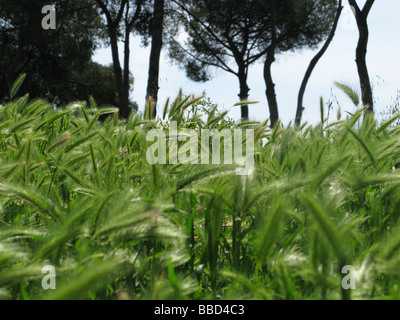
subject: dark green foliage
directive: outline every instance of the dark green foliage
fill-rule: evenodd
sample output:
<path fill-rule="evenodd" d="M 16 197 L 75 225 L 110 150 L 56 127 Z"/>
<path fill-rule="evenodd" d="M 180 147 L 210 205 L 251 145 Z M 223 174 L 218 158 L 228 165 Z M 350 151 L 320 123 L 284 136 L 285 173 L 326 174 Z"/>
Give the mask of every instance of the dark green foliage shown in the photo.
<path fill-rule="evenodd" d="M 92 94 L 101 105 L 110 104 L 116 105 L 117 101 L 114 78 L 112 68 L 99 65 L 90 60 L 104 33 L 103 26 L 96 7 L 91 5 L 89 1 L 73 1 L 59 0 L 54 2 L 56 13 L 56 30 L 42 30 L 42 20 L 45 15 L 41 13 L 42 7 L 49 4 L 47 1 L 34 1 L 24 0 L 13 2 L 1 0 L 0 5 L 0 75 L 0 100 L 13 98 L 12 86 L 15 79 L 19 77 L 21 73 L 25 73 L 27 77 L 21 88 L 21 92 L 29 92 L 31 98 L 46 98 L 57 106 L 76 100 L 85 100 Z"/>

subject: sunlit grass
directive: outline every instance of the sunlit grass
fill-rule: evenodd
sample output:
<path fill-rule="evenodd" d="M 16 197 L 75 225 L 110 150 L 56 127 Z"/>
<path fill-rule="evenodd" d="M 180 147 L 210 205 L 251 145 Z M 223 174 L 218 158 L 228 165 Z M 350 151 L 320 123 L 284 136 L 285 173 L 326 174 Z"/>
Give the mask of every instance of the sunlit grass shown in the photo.
<path fill-rule="evenodd" d="M 56 111 L 45 100 L 30 101 L 26 96 L 0 106 L 0 299 L 349 299 L 399 299 L 400 251 L 399 223 L 400 207 L 400 132 L 392 124 L 396 118 L 379 125 L 372 116 L 363 117 L 363 109 L 335 124 L 325 121 L 314 127 L 306 125 L 300 128 L 278 126 L 270 130 L 265 123 L 235 123 L 200 99 L 180 96 L 176 100 L 165 105 L 164 119 L 157 122 L 149 120 L 150 109 L 143 115 L 133 113 L 128 121 L 120 120 L 115 108 L 98 108 L 92 99 L 89 106 L 78 102 Z M 152 128 L 168 127 L 169 121 L 176 121 L 179 128 L 201 129 L 247 127 L 256 131 L 256 170 L 252 176 L 240 177 L 231 174 L 232 166 L 149 165 L 146 160 L 146 132 Z M 357 269 L 357 290 L 343 291 L 341 269 L 347 264 Z M 57 289 L 47 291 L 42 288 L 42 267 L 53 264 L 57 272 Z M 104 122 L 97 121 L 102 114 L 111 114 Z"/>

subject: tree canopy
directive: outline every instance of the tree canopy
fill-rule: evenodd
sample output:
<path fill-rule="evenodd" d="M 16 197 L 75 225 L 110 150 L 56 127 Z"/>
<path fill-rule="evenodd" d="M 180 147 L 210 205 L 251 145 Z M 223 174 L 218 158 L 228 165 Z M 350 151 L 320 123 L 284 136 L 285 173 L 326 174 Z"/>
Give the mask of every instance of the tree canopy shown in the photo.
<path fill-rule="evenodd" d="M 93 7 L 87 0 L 58 0 L 55 5 L 57 17 L 56 30 L 43 30 L 41 22 L 44 16 L 40 9 L 48 3 L 43 0 L 34 1 L 26 0 L 15 2 L 0 0 L 0 56 L 0 94 L 2 99 L 7 99 L 10 88 L 16 78 L 22 73 L 26 73 L 27 77 L 23 89 L 33 97 L 45 97 L 59 105 L 78 99 L 82 100 L 87 99 L 89 91 L 102 103 L 111 104 L 115 103 L 115 87 L 106 82 L 99 81 L 111 78 L 110 68 L 95 64 L 91 60 L 94 50 L 98 47 L 104 31 L 103 26 L 96 7 Z M 96 77 L 88 76 L 96 72 Z"/>
<path fill-rule="evenodd" d="M 186 71 L 187 76 L 194 81 L 205 81 L 210 80 L 212 68 L 219 68 L 236 76 L 239 81 L 240 89 L 239 98 L 247 101 L 250 89 L 247 82 L 249 67 L 262 58 L 266 57 L 265 74 L 267 90 L 273 85 L 270 70 L 271 65 L 275 60 L 275 54 L 307 47 L 314 47 L 326 37 L 336 9 L 336 0 L 329 0 L 317 1 L 309 0 L 300 2 L 295 0 L 283 1 L 270 0 L 266 1 L 257 0 L 233 1 L 219 0 L 215 1 L 207 0 L 200 0 L 188 2 L 177 0 L 172 0 L 176 5 L 178 14 L 183 22 L 187 38 L 185 44 L 174 40 L 170 45 L 170 54 Z M 274 91 L 267 92 L 270 109 L 274 99 Z M 242 109 L 242 118 L 248 119 L 248 107 L 244 105 Z"/>

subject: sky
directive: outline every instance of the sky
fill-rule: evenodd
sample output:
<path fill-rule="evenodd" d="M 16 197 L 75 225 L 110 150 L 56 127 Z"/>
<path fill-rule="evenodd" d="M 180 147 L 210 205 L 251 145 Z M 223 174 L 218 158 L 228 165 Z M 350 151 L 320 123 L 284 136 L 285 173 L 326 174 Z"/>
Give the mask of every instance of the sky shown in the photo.
<path fill-rule="evenodd" d="M 302 120 L 315 125 L 320 119 L 320 100 L 322 96 L 327 105 L 333 101 L 331 116 L 335 116 L 340 105 L 342 113 L 355 111 L 354 105 L 341 91 L 334 86 L 335 81 L 349 85 L 360 92 L 355 56 L 355 52 L 358 40 L 358 32 L 354 16 L 346 0 L 335 37 L 328 50 L 316 66 L 308 84 L 304 100 L 305 111 Z M 376 102 L 375 111 L 377 115 L 386 111 L 389 106 L 393 105 L 400 91 L 400 0 L 376 0 L 368 18 L 370 36 L 367 57 L 367 63 Z M 240 119 L 240 107 L 231 107 L 238 102 L 239 84 L 236 76 L 215 68 L 213 80 L 205 83 L 196 83 L 186 78 L 184 71 L 179 69 L 169 58 L 164 50 L 160 64 L 160 79 L 159 102 L 162 106 L 168 98 L 174 99 L 181 88 L 185 94 L 201 95 L 204 91 L 212 102 L 218 104 L 220 110 L 229 110 L 228 116 L 234 119 Z M 298 92 L 303 78 L 310 61 L 320 48 L 313 50 L 302 50 L 278 55 L 272 69 L 281 121 L 286 125 L 295 119 Z M 130 97 L 139 104 L 139 109 L 143 110 L 146 93 L 150 48 L 141 46 L 140 38 L 132 36 L 130 70 L 136 80 Z M 268 106 L 265 94 L 265 85 L 263 77 L 263 60 L 250 68 L 248 83 L 251 90 L 249 100 L 260 102 L 249 106 L 250 120 L 264 121 L 269 118 Z M 106 65 L 112 63 L 111 48 L 100 48 L 95 52 L 94 61 Z M 123 58 L 123 50 L 121 45 L 119 57 Z M 357 1 L 361 7 L 366 1 Z"/>

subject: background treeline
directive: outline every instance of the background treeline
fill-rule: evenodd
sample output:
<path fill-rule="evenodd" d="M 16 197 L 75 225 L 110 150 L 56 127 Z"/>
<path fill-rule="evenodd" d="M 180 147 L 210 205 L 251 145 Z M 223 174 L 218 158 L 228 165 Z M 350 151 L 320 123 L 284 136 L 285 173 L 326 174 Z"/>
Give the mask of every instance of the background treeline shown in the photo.
<path fill-rule="evenodd" d="M 33 97 L 45 97 L 60 106 L 74 100 L 85 100 L 91 94 L 100 105 L 109 104 L 118 106 L 120 117 L 128 118 L 131 111 L 138 109 L 137 103 L 132 102 L 130 94 L 134 83 L 130 70 L 130 39 L 132 34 L 140 36 L 144 45 L 151 45 L 146 101 L 155 119 L 160 73 L 160 56 L 163 48 L 169 53 L 169 57 L 186 71 L 188 78 L 195 81 L 206 81 L 211 78 L 214 69 L 221 69 L 236 76 L 239 84 L 238 93 L 240 100 L 247 101 L 250 89 L 247 82 L 250 65 L 259 62 L 264 62 L 264 78 L 269 109 L 270 125 L 274 126 L 280 117 L 271 68 L 277 54 L 304 48 L 315 48 L 322 45 L 321 49 L 311 62 L 300 88 L 295 123 L 300 126 L 303 109 L 303 98 L 307 83 L 314 68 L 331 43 L 343 8 L 343 0 L 304 0 L 300 1 L 254 0 L 198 0 L 192 1 L 170 0 L 57 0 L 53 2 L 57 16 L 57 28 L 53 30 L 42 30 L 41 23 L 43 16 L 40 9 L 49 2 L 23 0 L 16 2 L 0 0 L 0 99 L 7 101 L 12 83 L 22 73 L 28 74 L 23 89 Z M 362 8 L 354 1 L 348 0 L 349 5 L 353 6 L 360 34 L 356 55 L 361 87 L 363 104 L 369 106 L 368 111 L 373 111 L 372 91 L 365 59 L 368 40 L 368 29 L 367 18 L 375 0 L 368 0 Z M 113 64 L 109 66 L 103 66 L 92 61 L 93 52 L 102 45 L 111 47 Z M 249 116 L 248 105 L 243 104 L 240 116 L 246 120 Z M 122 44 L 123 48 L 121 57 L 117 47 Z"/>

